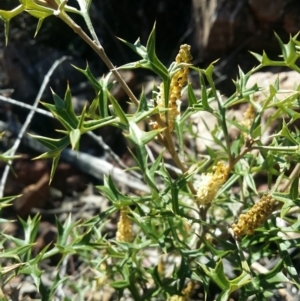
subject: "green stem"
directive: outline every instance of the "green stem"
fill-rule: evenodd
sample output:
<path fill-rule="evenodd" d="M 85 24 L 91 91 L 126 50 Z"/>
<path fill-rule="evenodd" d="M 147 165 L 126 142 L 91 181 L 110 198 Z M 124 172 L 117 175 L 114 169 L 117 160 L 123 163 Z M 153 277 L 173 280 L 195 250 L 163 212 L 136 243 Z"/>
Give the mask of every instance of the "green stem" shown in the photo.
<path fill-rule="evenodd" d="M 82 17 L 83 17 L 88 29 L 91 34 L 92 38 L 93 38 L 95 43 L 100 46 L 101 44 L 95 31 L 93 26 L 88 12 L 88 8 L 86 4 L 87 4 L 85 1 L 84 5 L 82 1 L 78 1 L 79 5 L 80 5 L 80 9 Z"/>
<path fill-rule="evenodd" d="M 263 146 L 253 146 L 252 149 L 265 150 L 277 151 L 284 152 L 298 152 L 300 151 L 300 147 L 299 145 L 295 145 L 295 146 Z"/>

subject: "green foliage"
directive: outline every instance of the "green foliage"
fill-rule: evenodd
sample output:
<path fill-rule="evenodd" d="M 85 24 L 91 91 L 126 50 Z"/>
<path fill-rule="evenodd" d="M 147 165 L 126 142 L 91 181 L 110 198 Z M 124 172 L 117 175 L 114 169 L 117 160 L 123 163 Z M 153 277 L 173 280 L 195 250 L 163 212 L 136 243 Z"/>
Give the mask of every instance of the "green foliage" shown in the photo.
<path fill-rule="evenodd" d="M 289 283 L 300 289 L 300 283 L 290 250 L 300 247 L 299 232 L 299 188 L 300 134 L 291 125 L 300 118 L 299 109 L 299 87 L 285 98 L 277 98 L 280 91 L 278 81 L 269 87 L 264 100 L 259 102 L 255 100 L 255 94 L 263 89 L 256 84 L 249 88 L 247 84 L 251 75 L 265 66 L 285 66 L 300 72 L 296 63 L 299 57 L 299 45 L 298 36 L 292 37 L 286 45 L 277 37 L 282 53 L 282 60 L 271 61 L 266 54 L 253 54 L 260 64 L 245 74 L 241 69 L 234 83 L 236 91 L 226 99 L 221 96 L 214 83 L 214 62 L 204 70 L 185 64 L 173 64 L 167 68 L 157 57 L 155 49 L 155 25 L 145 47 L 137 40 L 134 44 L 121 40 L 142 58 L 115 69 L 97 42 L 88 14 L 91 1 L 78 0 L 80 10 L 67 6 L 64 0 L 21 0 L 18 7 L 10 11 L 0 10 L 0 16 L 4 20 L 6 40 L 10 20 L 21 12 L 27 12 L 39 19 L 37 33 L 45 17 L 57 15 L 88 43 L 104 61 L 112 71 L 98 81 L 88 66 L 84 69 L 74 68 L 85 75 L 95 91 L 95 96 L 79 115 L 75 113 L 72 103 L 72 94 L 68 85 L 63 99 L 53 91 L 53 104 L 42 103 L 62 125 L 61 138 L 55 139 L 48 137 L 32 136 L 49 150 L 35 159 L 53 158 L 51 177 L 52 181 L 62 151 L 69 146 L 78 151 L 82 134 L 106 126 L 113 126 L 122 130 L 126 139 L 135 147 L 131 154 L 149 190 L 146 194 L 125 194 L 121 192 L 110 176 L 104 179 L 104 185 L 96 187 L 112 204 L 107 210 L 88 220 L 73 220 L 71 214 L 64 222 L 56 219 L 57 237 L 53 246 L 47 246 L 36 255 L 33 250 L 41 217 L 37 215 L 26 220 L 19 219 L 25 233 L 22 239 L 2 233 L 0 260 L 8 260 L 9 265 L 0 267 L 0 277 L 4 284 L 17 275 L 31 275 L 42 300 L 52 300 L 59 286 L 64 285 L 72 288 L 78 295 L 78 300 L 85 300 L 84 292 L 96 281 L 99 290 L 108 285 L 115 289 L 120 298 L 126 290 L 134 300 L 164 300 L 176 295 L 181 296 L 188 282 L 197 283 L 208 300 L 226 301 L 237 290 L 242 301 L 252 296 L 257 300 L 265 300 L 276 290 Z M 187 87 L 188 107 L 176 121 L 175 131 L 172 135 L 167 125 L 159 117 L 160 109 L 142 92 L 138 100 L 123 82 L 117 69 L 146 68 L 158 75 L 163 83 L 165 108 L 168 108 L 171 78 L 179 71 L 186 66 L 199 74 L 201 94 L 197 95 L 189 82 Z M 189 154 L 184 147 L 185 136 L 195 136 L 189 124 L 189 117 L 202 111 L 210 113 L 217 120 L 217 127 L 206 126 L 217 149 L 207 147 L 205 161 Z M 57 273 L 50 286 L 43 283 L 41 263 L 55 256 L 61 256 L 57 266 L 58 271 L 67 257 L 77 256 L 95 273 L 86 279 L 82 276 L 79 281 L 69 280 Z M 240 236 L 230 228 L 241 212 L 246 213 L 264 194 L 270 195 L 276 204 L 266 222 L 255 227 L 253 235 Z M 130 241 L 107 238 L 106 225 L 115 213 L 126 209 L 127 219 L 133 224 L 134 239 Z M 124 111 L 110 91 L 113 85 L 109 80 L 112 72 L 125 90 L 135 110 L 129 114 Z M 171 156 L 180 172 L 175 175 L 164 162 L 164 153 L 159 154 L 151 163 L 147 151 L 147 143 L 158 140 Z M 249 126 L 239 121 L 229 119 L 227 112 L 234 106 L 245 102 L 254 108 L 255 113 Z M 214 189 L 206 183 L 210 179 L 218 182 L 217 174 L 225 179 L 216 189 L 210 202 L 201 204 L 197 201 L 201 186 L 208 195 Z M 69 16 L 69 12 L 80 14 L 86 22 L 94 41 L 88 38 Z M 261 273 L 253 264 L 265 257 L 277 258 L 277 265 Z M 270 134 L 268 144 L 264 143 L 262 137 L 274 121 L 282 119 L 275 132 Z M 257 176 L 265 176 L 267 190 L 262 192 L 257 189 Z M 229 174 L 218 174 L 215 168 L 219 162 L 225 162 Z M 265 111 L 273 107 L 274 112 L 263 126 L 261 121 Z M 235 127 L 240 133 L 234 142 L 230 139 L 229 126 Z M 0 210 L 12 202 L 12 197 L 0 200 Z M 143 132 L 137 124 L 141 122 L 148 123 L 150 130 Z M 211 296 L 212 282 L 218 287 L 219 293 Z M 282 219 L 286 226 L 281 228 L 276 223 L 276 217 Z M 151 251 L 155 256 L 153 261 L 145 265 Z M 0 157 L 5 161 L 12 159 L 7 153 Z M 230 274 L 226 269 L 225 262 L 229 262 L 232 269 Z M 283 182 L 288 183 L 283 191 L 280 187 Z M 154 121 L 158 126 L 151 128 Z M 179 145 L 179 153 L 174 146 Z"/>

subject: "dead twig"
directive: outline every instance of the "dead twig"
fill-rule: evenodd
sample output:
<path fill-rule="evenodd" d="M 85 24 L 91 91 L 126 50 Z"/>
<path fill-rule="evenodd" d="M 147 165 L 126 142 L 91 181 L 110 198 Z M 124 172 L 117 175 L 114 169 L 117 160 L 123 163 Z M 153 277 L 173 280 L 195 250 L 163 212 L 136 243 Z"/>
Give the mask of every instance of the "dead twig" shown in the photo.
<path fill-rule="evenodd" d="M 55 61 L 45 76 L 39 91 L 35 99 L 34 103 L 32 107 L 33 108 L 29 113 L 23 125 L 18 134 L 18 136 L 12 148 L 11 149 L 10 155 L 14 155 L 15 154 L 28 127 L 35 113 L 40 100 L 44 92 L 52 74 L 59 65 L 69 57 L 65 56 L 64 56 L 58 60 Z M 7 179 L 10 167 L 11 161 L 9 161 L 5 168 L 1 179 L 0 186 L 0 198 L 3 197 L 4 189 Z"/>

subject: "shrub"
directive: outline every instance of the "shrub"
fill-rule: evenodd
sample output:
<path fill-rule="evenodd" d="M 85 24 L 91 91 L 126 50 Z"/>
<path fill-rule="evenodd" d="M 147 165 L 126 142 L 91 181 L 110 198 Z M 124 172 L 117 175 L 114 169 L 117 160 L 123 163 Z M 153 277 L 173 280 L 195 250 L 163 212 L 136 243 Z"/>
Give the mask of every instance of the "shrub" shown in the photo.
<path fill-rule="evenodd" d="M 189 45 L 182 45 L 173 63 L 168 67 L 161 62 L 155 52 L 155 26 L 145 46 L 138 40 L 133 44 L 123 41 L 141 58 L 116 69 L 107 56 L 94 31 L 88 12 L 91 1 L 78 0 L 79 9 L 69 6 L 62 0 L 20 0 L 20 5 L 11 11 L 0 10 L 0 15 L 5 22 L 7 42 L 10 19 L 25 11 L 38 19 L 37 34 L 45 18 L 54 15 L 70 26 L 99 56 L 111 71 L 98 81 L 87 64 L 86 69 L 74 68 L 85 75 L 95 91 L 95 97 L 77 117 L 72 106 L 72 95 L 69 86 L 63 98 L 53 92 L 54 104 L 43 104 L 63 126 L 62 138 L 54 139 L 49 137 L 33 136 L 49 150 L 37 158 L 52 158 L 52 179 L 62 151 L 68 147 L 78 151 L 81 136 L 100 127 L 111 126 L 119 128 L 134 148 L 131 154 L 136 164 L 135 169 L 142 177 L 147 191 L 124 194 L 110 176 L 105 177 L 103 185 L 96 188 L 111 202 L 108 209 L 88 220 L 72 220 L 70 215 L 63 223 L 56 219 L 57 239 L 53 248 L 45 247 L 38 255 L 32 253 L 40 220 L 39 215 L 20 221 L 24 229 L 24 239 L 18 238 L 2 233 L 2 246 L 9 244 L 9 248 L 4 247 L 0 255 L 4 264 L 0 270 L 3 285 L 17 275 L 30 275 L 43 300 L 53 300 L 54 296 L 62 300 L 87 300 L 87 292 L 92 290 L 102 292 L 108 285 L 116 291 L 114 299 L 123 297 L 138 300 L 183 300 L 203 298 L 196 295 L 202 293 L 206 300 L 227 300 L 235 292 L 241 301 L 251 297 L 257 300 L 265 300 L 275 294 L 283 294 L 289 285 L 299 289 L 299 272 L 294 265 L 295 252 L 299 247 L 299 200 L 300 140 L 299 131 L 294 124 L 299 118 L 299 85 L 287 96 L 282 99 L 277 96 L 282 92 L 277 81 L 270 85 L 263 100 L 256 100 L 256 93 L 262 90 L 257 84 L 250 87 L 246 85 L 251 75 L 266 66 L 284 66 L 300 72 L 297 65 L 300 43 L 295 35 L 286 45 L 277 37 L 283 56 L 277 61 L 270 60 L 266 54 L 253 54 L 260 63 L 246 74 L 240 69 L 238 78 L 234 82 L 236 90 L 229 98 L 223 97 L 216 88 L 213 77 L 214 63 L 204 70 L 192 65 Z M 206 126 L 212 136 L 204 138 L 214 141 L 215 149 L 207 146 L 205 156 L 190 153 L 185 145 L 186 138 L 191 139 L 197 135 L 190 123 L 190 117 L 205 111 L 215 117 L 217 125 L 213 128 Z M 161 81 L 158 87 L 154 87 L 151 100 L 143 92 L 138 99 L 129 88 L 120 74 L 119 69 L 149 68 Z M 58 272 L 64 261 L 73 255 L 77 256 L 92 273 L 75 277 L 64 277 Z M 112 85 L 109 79 L 112 73 L 127 93 L 133 113 L 125 113 L 110 91 Z M 50 285 L 43 284 L 41 262 L 59 253 L 61 258 L 57 266 L 57 272 Z M 233 120 L 227 113 L 235 106 L 244 103 L 249 105 L 243 120 Z M 115 213 L 120 213 L 115 239 L 106 236 L 106 224 Z M 147 151 L 147 144 L 152 141 L 160 143 L 165 150 L 151 161 Z M 189 70 L 199 74 L 201 92 L 198 96 L 188 79 Z M 82 15 L 89 30 L 90 38 L 69 16 L 73 13 Z M 183 92 L 187 93 L 188 107 L 180 111 L 180 99 Z M 177 172 L 164 162 L 164 152 L 170 154 Z M 262 176 L 266 184 L 265 191 L 258 191 L 258 176 Z M 273 108 L 274 112 L 263 125 L 262 118 L 268 108 Z M 262 139 L 275 121 L 279 121 L 274 132 L 268 135 L 268 139 Z M 229 134 L 229 127 L 235 127 L 239 132 L 233 141 Z M 144 131 L 137 125 L 143 121 L 149 130 Z M 68 291 L 69 295 L 59 296 L 62 287 Z M 272 258 L 272 265 L 265 267 L 263 262 Z M 4 206 L 7 200 L 1 199 Z"/>

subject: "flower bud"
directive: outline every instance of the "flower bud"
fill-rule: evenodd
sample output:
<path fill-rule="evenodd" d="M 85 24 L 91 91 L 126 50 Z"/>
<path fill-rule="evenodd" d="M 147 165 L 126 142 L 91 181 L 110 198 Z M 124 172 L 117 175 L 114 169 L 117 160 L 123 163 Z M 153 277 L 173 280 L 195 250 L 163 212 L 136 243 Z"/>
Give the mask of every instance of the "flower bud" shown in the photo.
<path fill-rule="evenodd" d="M 128 216 L 127 213 L 126 207 L 125 207 L 121 209 L 120 218 L 118 223 L 117 226 L 116 240 L 118 241 L 125 242 L 131 242 L 133 239 L 132 222 Z"/>
<path fill-rule="evenodd" d="M 171 80 L 170 87 L 169 97 L 168 102 L 168 113 L 164 112 L 160 113 L 160 118 L 165 122 L 166 122 L 168 127 L 171 132 L 174 128 L 174 122 L 176 118 L 180 113 L 180 103 L 181 93 L 183 86 L 187 83 L 189 67 L 181 67 L 173 76 Z M 177 64 L 184 63 L 191 63 L 192 57 L 190 54 L 190 46 L 186 44 L 180 46 L 179 54 L 176 57 L 175 61 Z M 159 88 L 160 91 L 157 97 L 156 101 L 159 108 L 165 108 L 164 90 L 163 83 L 162 83 Z M 153 128 L 158 128 L 158 126 L 155 122 L 151 124 Z M 167 120 L 165 119 L 167 115 Z"/>
<path fill-rule="evenodd" d="M 224 184 L 228 177 L 229 169 L 229 167 L 222 162 L 218 162 L 216 166 L 213 167 L 213 173 L 209 173 L 202 175 L 201 174 L 201 178 L 200 182 L 196 183 L 197 189 L 196 200 L 199 205 L 209 205 L 214 199 L 220 187 Z"/>
<path fill-rule="evenodd" d="M 269 195 L 265 195 L 245 214 L 241 214 L 237 224 L 232 224 L 232 228 L 236 236 L 249 235 L 254 234 L 256 228 L 260 227 L 269 217 L 273 210 L 275 205 L 275 200 Z"/>

